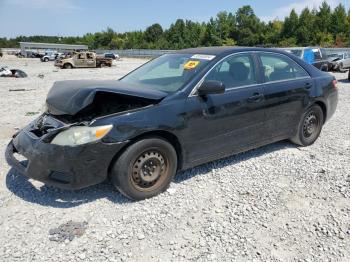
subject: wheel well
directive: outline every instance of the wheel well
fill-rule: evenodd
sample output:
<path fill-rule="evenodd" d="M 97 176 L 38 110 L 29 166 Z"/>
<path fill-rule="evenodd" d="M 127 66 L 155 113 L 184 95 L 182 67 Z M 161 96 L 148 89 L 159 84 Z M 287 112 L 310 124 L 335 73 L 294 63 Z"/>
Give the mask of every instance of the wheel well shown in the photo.
<path fill-rule="evenodd" d="M 315 104 L 321 107 L 321 108 L 323 112 L 324 119 L 324 123 L 326 122 L 327 116 L 327 110 L 326 106 L 323 102 L 319 101 L 316 101 Z"/>
<path fill-rule="evenodd" d="M 144 133 L 131 139 L 130 142 L 125 145 L 113 158 L 109 166 L 108 171 L 108 176 L 110 173 L 110 171 L 114 163 L 124 152 L 129 146 L 140 140 L 147 138 L 161 138 L 165 140 L 171 144 L 174 148 L 176 152 L 178 161 L 178 169 L 179 171 L 182 167 L 183 160 L 182 157 L 182 148 L 180 143 L 177 137 L 171 133 L 166 131 L 162 131 L 161 130 L 157 131 L 152 131 Z"/>

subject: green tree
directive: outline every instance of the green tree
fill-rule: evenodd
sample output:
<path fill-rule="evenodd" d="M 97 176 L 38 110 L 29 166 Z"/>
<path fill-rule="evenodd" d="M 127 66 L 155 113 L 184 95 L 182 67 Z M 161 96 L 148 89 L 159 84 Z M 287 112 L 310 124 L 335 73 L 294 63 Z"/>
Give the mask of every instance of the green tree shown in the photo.
<path fill-rule="evenodd" d="M 268 23 L 265 28 L 264 35 L 264 44 L 268 46 L 273 46 L 278 44 L 281 40 L 281 36 L 283 28 L 283 22 L 278 20 L 274 20 L 274 21 Z"/>
<path fill-rule="evenodd" d="M 293 8 L 289 16 L 285 18 L 282 31 L 282 37 L 285 38 L 295 37 L 299 24 L 299 19 L 298 15 L 295 11 Z"/>
<path fill-rule="evenodd" d="M 297 40 L 299 45 L 303 46 L 307 46 L 308 45 L 313 44 L 314 37 L 315 33 L 315 26 L 314 28 L 315 22 L 315 16 L 308 8 L 304 8 L 299 18 L 299 26 L 296 31 Z"/>
<path fill-rule="evenodd" d="M 177 49 L 201 46 L 233 45 L 250 46 L 258 45 L 273 46 L 298 46 L 319 45 L 328 47 L 333 46 L 350 46 L 350 9 L 347 13 L 343 5 L 339 4 L 333 11 L 326 0 L 318 8 L 311 11 L 306 7 L 299 16 L 293 9 L 283 21 L 276 20 L 265 23 L 261 22 L 249 5 L 239 8 L 234 14 L 226 11 L 220 12 L 208 21 L 201 23 L 179 19 L 167 29 L 163 29 L 160 24 L 154 24 L 148 27 L 143 31 L 136 31 L 121 33 L 115 32 L 112 28 L 108 28 L 104 31 L 86 34 L 82 37 L 76 36 L 43 36 L 39 35 L 29 36 L 20 36 L 13 38 L 0 38 L 0 47 L 19 47 L 19 42 L 40 42 L 74 44 L 86 44 L 91 49 L 116 49 L 120 48 L 133 49 L 145 48 L 158 49 Z"/>
<path fill-rule="evenodd" d="M 334 10 L 334 11 L 331 16 L 331 26 L 330 24 L 331 31 L 335 36 L 341 34 L 346 34 L 348 30 L 348 26 L 349 26 L 346 12 L 345 7 L 341 4 L 339 4 Z"/>
<path fill-rule="evenodd" d="M 163 29 L 161 25 L 157 23 L 156 23 L 146 29 L 144 33 L 144 37 L 146 41 L 150 43 L 154 43 L 156 42 L 162 37 L 163 33 Z"/>
<path fill-rule="evenodd" d="M 209 22 L 209 23 L 206 24 L 206 29 L 203 40 L 203 45 L 208 46 L 218 46 L 222 45 L 222 41 L 221 37 L 220 32 L 218 29 L 218 21 L 211 18 Z"/>
<path fill-rule="evenodd" d="M 171 43 L 172 48 L 170 49 L 180 49 L 185 48 L 184 36 L 185 32 L 185 27 L 186 27 L 185 23 L 183 19 L 178 19 L 173 25 L 172 23 L 169 29 L 166 33 L 166 37 L 168 42 Z"/>
<path fill-rule="evenodd" d="M 331 21 L 332 13 L 331 8 L 326 1 L 324 1 L 319 9 L 319 10 L 316 15 L 316 24 L 319 31 L 323 33 L 326 33 L 330 31 Z"/>
<path fill-rule="evenodd" d="M 244 46 L 252 46 L 256 45 L 261 44 L 263 25 L 255 14 L 251 6 L 247 5 L 242 7 L 238 9 L 236 13 L 237 39 L 238 44 Z"/>

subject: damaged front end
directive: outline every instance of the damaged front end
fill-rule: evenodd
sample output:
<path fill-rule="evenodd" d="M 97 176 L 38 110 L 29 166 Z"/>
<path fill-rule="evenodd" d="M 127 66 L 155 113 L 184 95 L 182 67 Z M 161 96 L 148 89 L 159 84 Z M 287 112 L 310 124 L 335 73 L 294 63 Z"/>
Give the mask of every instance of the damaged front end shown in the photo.
<path fill-rule="evenodd" d="M 79 127 L 76 125 L 68 125 L 49 115 L 43 115 L 34 121 L 14 135 L 12 140 L 7 147 L 6 154 L 6 159 L 9 165 L 15 168 L 24 175 L 47 184 L 56 186 L 65 189 L 78 189 L 103 182 L 107 177 L 108 171 L 108 167 L 114 156 L 127 142 L 112 142 L 106 143 L 99 139 L 88 143 L 83 143 L 72 145 L 66 143 L 67 139 L 55 143 L 54 139 L 75 127 Z M 16 156 L 20 154 L 20 159 Z M 20 161 L 24 159 L 27 161 Z"/>
<path fill-rule="evenodd" d="M 116 81 L 63 81 L 55 84 L 48 94 L 46 104 L 47 108 L 45 113 L 14 135 L 6 150 L 6 156 L 7 162 L 28 177 L 65 189 L 77 189 L 100 183 L 107 178 L 109 166 L 113 158 L 129 141 L 118 141 L 107 135 L 114 127 L 114 121 L 100 125 L 96 118 L 110 115 L 113 117 L 119 114 L 125 114 L 134 110 L 140 110 L 145 107 L 151 106 L 160 101 L 166 94 L 156 91 L 141 91 L 136 87 L 127 88 Z M 22 162 L 16 158 L 16 153 L 21 155 L 28 161 Z"/>
<path fill-rule="evenodd" d="M 87 106 L 75 114 L 58 114 L 54 116 L 61 121 L 67 124 L 77 123 L 84 122 L 90 122 L 95 119 L 101 117 L 112 115 L 123 114 L 132 112 L 136 110 L 151 106 L 158 102 L 158 101 L 150 99 L 142 98 L 119 94 L 110 93 L 106 92 L 97 92 L 92 102 Z"/>

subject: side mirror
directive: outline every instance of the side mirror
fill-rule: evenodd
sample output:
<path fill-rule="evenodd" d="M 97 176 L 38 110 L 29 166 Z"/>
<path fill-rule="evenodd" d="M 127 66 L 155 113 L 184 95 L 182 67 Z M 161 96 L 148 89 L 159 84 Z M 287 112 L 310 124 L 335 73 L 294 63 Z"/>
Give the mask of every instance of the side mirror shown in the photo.
<path fill-rule="evenodd" d="M 214 81 L 210 80 L 211 81 L 204 81 L 198 89 L 197 89 L 199 97 L 200 96 L 204 96 L 212 94 L 221 94 L 225 92 L 225 86 L 222 82 L 218 81 Z"/>

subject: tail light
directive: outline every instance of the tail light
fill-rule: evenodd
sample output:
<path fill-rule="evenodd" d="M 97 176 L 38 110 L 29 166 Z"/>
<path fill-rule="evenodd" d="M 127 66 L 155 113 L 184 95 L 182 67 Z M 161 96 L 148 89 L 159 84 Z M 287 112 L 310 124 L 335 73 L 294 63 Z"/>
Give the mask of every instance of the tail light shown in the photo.
<path fill-rule="evenodd" d="M 338 83 L 337 80 L 334 79 L 332 82 L 333 87 L 334 89 L 338 89 L 337 84 Z"/>

